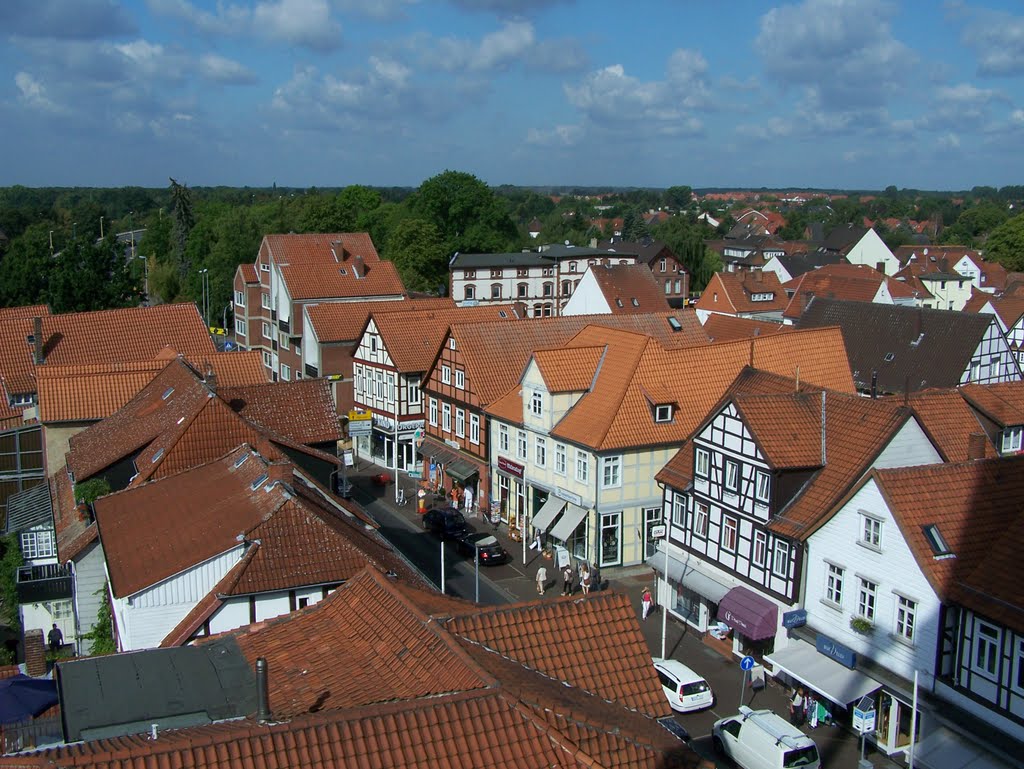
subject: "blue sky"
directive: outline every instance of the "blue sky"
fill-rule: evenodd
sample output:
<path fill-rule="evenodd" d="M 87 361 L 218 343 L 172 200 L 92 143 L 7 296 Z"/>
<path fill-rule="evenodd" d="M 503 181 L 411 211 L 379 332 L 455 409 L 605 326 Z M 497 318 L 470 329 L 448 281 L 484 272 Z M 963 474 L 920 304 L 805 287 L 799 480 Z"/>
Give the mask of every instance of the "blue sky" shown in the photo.
<path fill-rule="evenodd" d="M 165 186 L 169 175 L 190 185 L 269 186 L 415 185 L 446 168 L 467 171 L 494 185 L 781 186 L 951 189 L 1024 183 L 1024 3 L 985 1 L 802 0 L 790 3 L 696 0 L 215 0 L 1 0 L 0 22 L 0 185 Z"/>

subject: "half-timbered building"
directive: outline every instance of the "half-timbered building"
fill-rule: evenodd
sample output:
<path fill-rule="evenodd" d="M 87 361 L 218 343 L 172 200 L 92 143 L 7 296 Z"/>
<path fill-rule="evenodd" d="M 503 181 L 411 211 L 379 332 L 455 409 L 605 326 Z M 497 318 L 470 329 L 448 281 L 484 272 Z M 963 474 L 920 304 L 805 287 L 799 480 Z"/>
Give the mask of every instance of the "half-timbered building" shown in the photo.
<path fill-rule="evenodd" d="M 804 640 L 774 656 L 773 665 L 814 689 L 821 690 L 830 672 L 821 660 L 822 637 L 850 653 L 840 673 L 848 680 L 871 679 L 877 718 L 869 739 L 886 754 L 910 752 L 915 673 L 919 692 L 915 755 L 922 765 L 933 767 L 980 765 L 1000 767 L 1016 765 L 999 756 L 1018 757 L 1024 753 L 1024 608 L 1019 592 L 1019 544 L 1024 534 L 1024 458 L 1017 457 L 872 471 L 811 532 L 806 540 L 814 557 L 808 564 L 805 601 L 806 625 L 797 631 Z"/>
<path fill-rule="evenodd" d="M 787 643 L 781 615 L 801 604 L 802 576 L 809 565 L 805 532 L 870 468 L 942 462 L 942 458 L 908 409 L 846 393 L 824 391 L 761 376 L 739 379 L 729 396 L 708 416 L 656 478 L 665 486 L 665 513 L 671 515 L 667 576 L 661 552 L 648 561 L 659 573 L 666 607 L 702 632 L 716 621 L 731 631 L 733 653 L 768 652 Z"/>

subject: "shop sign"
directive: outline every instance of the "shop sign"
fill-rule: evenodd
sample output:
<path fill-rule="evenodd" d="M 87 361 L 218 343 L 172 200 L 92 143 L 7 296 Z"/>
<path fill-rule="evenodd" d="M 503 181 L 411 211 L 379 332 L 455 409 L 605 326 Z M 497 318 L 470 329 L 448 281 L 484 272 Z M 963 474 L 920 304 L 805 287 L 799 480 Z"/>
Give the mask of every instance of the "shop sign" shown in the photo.
<path fill-rule="evenodd" d="M 348 418 L 350 422 L 368 421 L 372 419 L 372 411 L 368 410 L 361 411 L 351 410 L 348 413 Z"/>
<path fill-rule="evenodd" d="M 523 477 L 524 470 L 523 466 L 509 460 L 504 457 L 499 456 L 497 459 L 497 466 L 499 470 L 519 478 Z"/>
<path fill-rule="evenodd" d="M 412 479 L 420 479 L 422 476 L 421 470 L 417 469 L 411 469 L 407 471 L 408 477 Z"/>
<path fill-rule="evenodd" d="M 792 611 L 783 613 L 782 618 L 782 625 L 786 628 L 796 628 L 806 625 L 807 613 L 806 609 L 798 609 Z"/>
<path fill-rule="evenodd" d="M 869 697 L 864 697 L 854 706 L 852 726 L 854 730 L 862 734 L 873 732 L 875 728 L 876 711 L 874 707 L 874 700 Z"/>
<path fill-rule="evenodd" d="M 819 652 L 847 667 L 853 670 L 856 666 L 856 653 L 851 649 L 822 634 L 816 635 L 816 647 Z"/>
<path fill-rule="evenodd" d="M 457 450 L 461 450 L 461 445 L 458 441 L 446 438 L 444 442 L 448 446 Z"/>
<path fill-rule="evenodd" d="M 373 424 L 378 427 L 386 431 L 394 431 L 395 420 L 390 416 L 383 415 L 378 413 L 373 413 Z"/>
<path fill-rule="evenodd" d="M 580 507 L 583 507 L 583 501 L 581 496 L 560 487 L 555 487 L 553 492 L 555 496 L 559 498 L 575 504 Z"/>
<path fill-rule="evenodd" d="M 350 437 L 369 436 L 372 432 L 372 423 L 369 418 L 356 421 L 350 420 L 348 424 L 348 433 Z M 367 414 L 366 416 L 368 417 L 371 415 Z"/>

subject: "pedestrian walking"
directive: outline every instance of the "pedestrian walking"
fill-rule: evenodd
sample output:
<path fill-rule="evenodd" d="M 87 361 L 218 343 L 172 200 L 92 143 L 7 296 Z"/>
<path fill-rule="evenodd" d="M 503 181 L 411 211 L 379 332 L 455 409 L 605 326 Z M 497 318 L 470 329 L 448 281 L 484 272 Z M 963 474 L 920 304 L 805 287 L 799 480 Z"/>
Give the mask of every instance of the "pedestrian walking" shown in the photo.
<path fill-rule="evenodd" d="M 591 584 L 591 573 L 586 563 L 581 564 L 580 579 L 580 585 L 584 595 L 588 595 Z"/>
<path fill-rule="evenodd" d="M 804 718 L 804 697 L 800 688 L 796 688 L 789 703 L 791 723 L 796 726 L 800 726 Z"/>
<path fill-rule="evenodd" d="M 646 620 L 653 606 L 653 600 L 650 588 L 645 586 L 643 590 L 641 598 L 642 614 L 642 619 Z"/>
<path fill-rule="evenodd" d="M 542 549 L 542 539 L 540 530 L 536 529 L 533 541 L 529 549 L 536 549 L 539 553 Z"/>
<path fill-rule="evenodd" d="M 63 644 L 63 633 L 55 622 L 49 632 L 47 638 L 50 651 L 55 653 L 59 651 Z"/>
<path fill-rule="evenodd" d="M 562 596 L 571 596 L 573 591 L 573 570 L 570 564 L 566 564 L 562 572 Z"/>
<path fill-rule="evenodd" d="M 536 576 L 537 589 L 539 594 L 543 596 L 545 589 L 547 578 L 547 572 L 546 567 L 542 564 L 538 569 Z"/>

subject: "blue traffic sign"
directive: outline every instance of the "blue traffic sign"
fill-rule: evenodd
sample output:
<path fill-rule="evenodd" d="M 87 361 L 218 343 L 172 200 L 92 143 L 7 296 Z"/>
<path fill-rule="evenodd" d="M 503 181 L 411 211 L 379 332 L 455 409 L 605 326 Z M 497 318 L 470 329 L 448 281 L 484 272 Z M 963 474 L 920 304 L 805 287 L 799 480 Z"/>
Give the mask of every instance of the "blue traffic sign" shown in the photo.
<path fill-rule="evenodd" d="M 743 671 L 748 671 L 752 669 L 755 665 L 755 660 L 753 657 L 748 655 L 743 657 L 740 662 L 740 666 Z"/>

